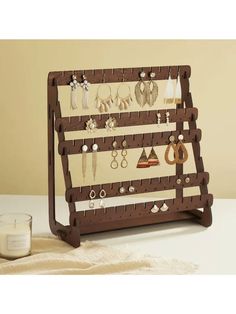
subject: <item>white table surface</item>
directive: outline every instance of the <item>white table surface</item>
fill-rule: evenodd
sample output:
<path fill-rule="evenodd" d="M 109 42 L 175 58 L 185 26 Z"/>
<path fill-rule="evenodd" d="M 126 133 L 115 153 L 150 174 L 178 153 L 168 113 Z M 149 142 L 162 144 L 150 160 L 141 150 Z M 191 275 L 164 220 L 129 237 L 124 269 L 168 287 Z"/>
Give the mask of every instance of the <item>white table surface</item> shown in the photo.
<path fill-rule="evenodd" d="M 216 199 L 212 208 L 213 214 L 213 223 L 211 227 L 206 228 L 194 223 L 188 221 L 167 223 L 101 233 L 83 236 L 81 238 L 82 241 L 89 240 L 99 242 L 105 245 L 111 245 L 118 248 L 122 248 L 127 246 L 133 251 L 166 258 L 175 258 L 196 263 L 199 267 L 197 274 L 236 274 L 236 251 L 235 247 L 236 233 L 236 200 L 222 199 Z M 47 196 L 30 196 L 8 195 L 0 195 L 0 213 L 9 212 L 24 212 L 33 215 L 33 234 L 50 233 L 48 221 L 48 211 Z M 68 222 L 68 209 L 63 197 L 56 198 L 58 220 L 64 223 Z"/>

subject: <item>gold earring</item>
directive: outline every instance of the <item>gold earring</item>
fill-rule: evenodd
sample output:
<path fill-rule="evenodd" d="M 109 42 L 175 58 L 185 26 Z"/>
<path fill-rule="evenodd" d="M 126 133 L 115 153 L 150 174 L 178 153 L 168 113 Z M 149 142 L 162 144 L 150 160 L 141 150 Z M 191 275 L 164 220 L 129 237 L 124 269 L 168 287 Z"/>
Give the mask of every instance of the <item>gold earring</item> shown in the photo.
<path fill-rule="evenodd" d="M 175 104 L 181 104 L 182 102 L 182 92 L 181 88 L 180 77 L 179 72 L 178 75 L 176 83 L 175 98 Z"/>
<path fill-rule="evenodd" d="M 152 72 L 148 75 L 150 76 L 150 80 L 147 84 L 147 102 L 149 106 L 153 106 L 158 96 L 158 87 L 157 83 L 153 80 L 155 78 L 156 74 L 153 72 Z"/>
<path fill-rule="evenodd" d="M 171 78 L 171 74 L 169 72 L 169 77 L 167 82 L 164 98 L 164 104 L 172 104 L 174 100 L 174 92 L 173 83 Z"/>
<path fill-rule="evenodd" d="M 117 142 L 115 141 L 114 140 L 112 144 L 113 148 L 113 149 L 111 154 L 113 159 L 110 164 L 110 167 L 113 169 L 117 169 L 118 167 L 118 163 L 116 159 L 116 158 L 118 154 L 116 147 L 117 149 Z"/>
<path fill-rule="evenodd" d="M 146 104 L 147 100 L 147 92 L 148 88 L 147 84 L 144 80 L 145 74 L 146 76 L 145 72 L 142 72 L 139 74 L 140 78 L 139 82 L 136 84 L 135 89 L 135 95 L 137 103 L 142 107 Z"/>
<path fill-rule="evenodd" d="M 97 123 L 95 119 L 90 118 L 86 123 L 86 129 L 89 133 L 94 132 L 97 130 Z"/>
<path fill-rule="evenodd" d="M 127 145 L 127 141 L 125 140 L 123 140 L 122 145 L 122 149 L 121 154 L 123 158 L 121 162 L 121 166 L 122 168 L 126 168 L 128 166 L 128 162 L 126 158 L 127 154 L 127 148 L 126 150 Z"/>
<path fill-rule="evenodd" d="M 114 117 L 110 117 L 106 120 L 105 125 L 105 127 L 107 131 L 113 131 L 117 129 L 115 128 L 119 125 L 118 124 L 115 118 Z"/>
<path fill-rule="evenodd" d="M 133 100 L 132 99 L 131 93 L 130 86 L 123 82 L 123 83 L 120 84 L 117 90 L 116 97 L 116 103 L 117 107 L 121 110 L 125 110 L 129 108 L 127 107 L 131 105 Z M 126 93 L 123 93 L 126 95 L 122 96 L 120 95 L 121 93 L 122 87 L 123 89 L 125 88 L 127 89 Z"/>
<path fill-rule="evenodd" d="M 96 108 L 100 111 L 98 112 L 104 113 L 102 112 L 107 112 L 110 107 L 111 109 L 111 106 L 113 102 L 111 91 L 111 89 L 110 85 L 106 84 L 100 84 L 97 90 L 97 94 L 95 100 L 96 104 Z M 105 86 L 108 90 L 108 96 L 104 98 L 100 96 L 101 88 L 104 88 Z"/>
<path fill-rule="evenodd" d="M 188 153 L 186 148 L 184 144 L 183 143 L 184 136 L 181 133 L 178 137 L 179 142 L 176 145 L 176 149 L 177 159 L 176 163 L 181 164 L 182 164 L 187 161 L 188 157 Z"/>

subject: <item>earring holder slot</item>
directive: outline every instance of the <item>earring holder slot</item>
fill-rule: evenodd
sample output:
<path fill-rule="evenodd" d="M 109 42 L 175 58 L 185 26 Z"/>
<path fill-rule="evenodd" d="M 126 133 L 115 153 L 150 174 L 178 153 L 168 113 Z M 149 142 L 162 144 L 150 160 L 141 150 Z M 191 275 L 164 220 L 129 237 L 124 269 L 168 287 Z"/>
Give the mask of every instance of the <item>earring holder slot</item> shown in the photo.
<path fill-rule="evenodd" d="M 120 206 L 106 208 L 106 214 L 99 209 L 94 210 L 100 214 L 94 215 L 91 210 L 81 211 L 70 214 L 72 219 L 76 219 L 79 223 L 79 227 L 81 234 L 86 234 L 130 227 L 152 224 L 172 220 L 172 216 L 174 213 L 176 220 L 181 219 L 189 219 L 193 220 L 197 218 L 192 213 L 194 210 L 208 206 L 211 206 L 213 202 L 213 198 L 212 194 L 206 194 L 201 197 L 198 195 L 190 197 L 184 197 L 181 201 L 176 199 L 158 200 L 154 203 L 160 208 L 163 204 L 165 202 L 169 208 L 166 212 L 160 211 L 156 213 L 153 213 L 149 210 L 153 207 L 153 202 L 136 203 L 136 210 L 134 210 L 134 204 L 130 205 L 126 205 L 126 211 L 124 205 Z"/>
<path fill-rule="evenodd" d="M 160 123 L 166 123 L 165 116 L 167 110 L 161 109 L 159 110 L 155 110 L 136 112 L 126 112 L 109 114 L 105 114 L 91 115 L 67 117 L 57 118 L 55 122 L 55 128 L 57 132 L 65 132 L 80 131 L 85 130 L 85 125 L 87 121 L 91 118 L 97 120 L 97 129 L 104 129 L 105 123 L 110 116 L 116 119 L 119 127 L 125 127 L 141 125 L 157 124 L 157 118 L 156 114 L 160 112 L 161 116 Z M 187 108 L 187 110 L 181 109 L 169 109 L 170 116 L 169 117 L 170 123 L 183 122 L 192 121 L 194 116 L 194 120 L 197 120 L 198 114 L 197 108 Z"/>
<path fill-rule="evenodd" d="M 196 122 L 198 115 L 198 110 L 193 105 L 192 97 L 189 88 L 189 80 L 191 73 L 191 69 L 189 65 L 175 66 L 158 66 L 131 68 L 83 70 L 50 72 L 48 76 L 48 170 L 49 220 L 51 231 L 62 239 L 75 247 L 80 246 L 80 235 L 95 232 L 152 224 L 163 222 L 190 219 L 206 227 L 210 226 L 212 222 L 211 206 L 213 201 L 213 196 L 208 191 L 209 174 L 204 171 L 204 166 L 200 151 L 201 130 L 197 128 Z M 167 177 L 124 181 L 89 186 L 73 187 L 68 156 L 72 154 L 81 154 L 82 144 L 88 145 L 88 152 L 92 153 L 92 144 L 98 144 L 98 152 L 111 151 L 113 141 L 117 140 L 117 150 L 121 150 L 123 138 L 127 141 L 128 149 L 164 145 L 169 145 L 169 135 L 174 135 L 177 141 L 178 134 L 184 134 L 184 143 L 191 143 L 196 167 L 196 173 L 185 174 L 183 165 L 176 165 L 176 175 Z M 177 105 L 175 109 L 123 112 L 122 113 L 85 115 L 66 117 L 61 117 L 61 105 L 58 99 L 58 86 L 69 86 L 73 74 L 77 76 L 78 82 L 82 82 L 82 75 L 85 74 L 90 84 L 129 82 L 139 81 L 141 70 L 148 74 L 152 71 L 156 73 L 155 81 L 167 80 L 170 74 L 172 80 L 176 80 L 179 74 L 182 96 L 182 103 Z M 81 135 L 80 139 L 65 140 L 65 132 L 85 130 L 86 122 L 91 118 L 96 120 L 99 129 L 104 128 L 106 120 L 111 116 L 117 120 L 118 128 L 131 126 L 157 124 L 157 113 L 161 113 L 160 123 L 166 123 L 166 111 L 170 113 L 169 119 L 171 123 L 176 123 L 176 130 L 163 132 L 158 131 L 144 134 L 131 134 L 123 136 L 110 136 L 85 139 Z M 98 197 L 101 188 L 105 189 L 107 197 L 124 196 L 172 189 L 176 189 L 176 197 L 172 199 L 126 205 L 82 211 L 76 211 L 76 202 L 89 199 L 91 188 L 95 190 Z M 56 220 L 55 191 L 55 130 L 58 137 L 58 151 L 61 156 L 61 162 L 65 181 L 66 199 L 68 203 L 70 224 L 65 226 Z M 198 185 L 200 189 L 200 195 L 187 197 L 183 197 L 183 189 Z M 169 207 L 167 211 L 151 212 L 154 202 L 160 208 L 165 203 Z M 123 183 L 127 191 L 121 196 L 118 190 Z M 135 192 L 127 193 L 130 181 L 135 188 Z M 183 130 L 184 122 L 188 122 L 189 130 Z M 177 179 L 182 181 L 177 185 Z M 189 182 L 184 181 L 188 176 Z"/>
<path fill-rule="evenodd" d="M 167 177 L 151 178 L 134 180 L 130 180 L 121 182 L 114 182 L 112 190 L 110 183 L 99 185 L 76 187 L 66 190 L 65 196 L 67 202 L 77 202 L 82 201 L 89 200 L 89 193 L 92 188 L 95 191 L 96 195 L 95 199 L 99 199 L 99 193 L 102 187 L 106 192 L 106 197 L 116 197 L 125 195 L 128 196 L 138 194 L 145 193 L 146 189 L 150 192 L 175 189 L 180 188 L 185 188 L 189 187 L 198 186 L 209 183 L 209 173 L 203 172 L 197 175 L 194 173 L 189 174 L 177 175 Z M 131 193 L 127 190 L 130 185 L 130 181 L 132 181 L 132 185 L 135 186 L 135 191 Z M 123 195 L 120 194 L 119 190 L 120 186 L 125 187 L 126 191 Z M 185 182 L 186 177 L 190 177 L 190 183 Z M 177 184 L 177 179 L 181 179 L 181 184 Z M 152 180 L 152 185 L 150 185 L 150 180 Z"/>
<path fill-rule="evenodd" d="M 103 137 L 97 138 L 83 139 L 75 140 L 75 146 L 73 140 L 67 140 L 63 141 L 58 144 L 58 153 L 61 155 L 65 154 L 67 155 L 78 154 L 82 154 L 81 148 L 85 143 L 88 147 L 88 153 L 92 152 L 92 145 L 95 141 L 98 144 L 100 152 L 107 151 L 112 151 L 113 149 L 112 144 L 114 140 L 117 141 L 117 149 L 120 150 L 122 149 L 122 143 L 124 136 L 115 136 L 106 137 L 106 141 L 103 143 Z M 153 144 L 158 143 L 158 146 L 167 145 L 169 144 L 169 136 L 174 135 L 176 139 L 180 133 L 181 132 L 177 131 L 167 131 L 163 132 L 159 132 L 140 134 L 135 134 L 134 137 L 134 141 L 128 143 L 128 149 L 134 148 L 145 147 L 152 147 L 152 136 L 153 138 Z M 184 137 L 183 143 L 190 143 L 196 140 L 199 141 L 201 140 L 201 132 L 200 128 L 195 130 L 183 130 L 181 133 Z M 124 137 L 127 138 L 132 138 L 134 134 L 129 134 Z"/>

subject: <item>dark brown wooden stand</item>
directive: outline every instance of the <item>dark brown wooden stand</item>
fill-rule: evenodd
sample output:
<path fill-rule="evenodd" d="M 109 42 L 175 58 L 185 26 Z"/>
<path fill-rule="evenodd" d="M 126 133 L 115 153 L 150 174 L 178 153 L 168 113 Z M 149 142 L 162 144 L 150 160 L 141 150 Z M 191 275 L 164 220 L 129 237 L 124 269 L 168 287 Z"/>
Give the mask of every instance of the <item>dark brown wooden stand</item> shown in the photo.
<path fill-rule="evenodd" d="M 110 230 L 158 223 L 162 222 L 191 219 L 206 227 L 210 226 L 212 222 L 211 208 L 213 201 L 213 196 L 208 191 L 209 174 L 205 172 L 202 158 L 200 154 L 201 129 L 197 129 L 196 122 L 198 111 L 193 105 L 191 94 L 189 90 L 189 79 L 191 72 L 190 66 L 167 66 L 163 67 L 153 67 L 76 71 L 50 72 L 48 76 L 48 178 L 49 200 L 49 220 L 52 233 L 77 248 L 80 244 L 80 235 Z M 172 176 L 137 180 L 132 180 L 136 194 L 174 189 L 176 190 L 176 198 L 157 201 L 157 206 L 161 206 L 165 202 L 169 208 L 166 212 L 153 213 L 149 210 L 153 207 L 153 202 L 149 202 L 105 208 L 100 208 L 92 210 L 76 211 L 75 202 L 87 200 L 90 189 L 94 189 L 97 195 L 101 188 L 105 189 L 108 197 L 120 196 L 119 189 L 121 185 L 128 188 L 130 181 L 116 182 L 112 183 L 78 187 L 73 187 L 69 167 L 68 154 L 81 154 L 81 146 L 85 143 L 89 148 L 94 143 L 94 139 L 65 140 L 65 132 L 72 131 L 84 130 L 86 122 L 90 116 L 85 116 L 62 117 L 60 105 L 58 98 L 58 86 L 68 86 L 74 73 L 79 79 L 84 73 L 91 84 L 124 82 L 138 81 L 141 70 L 147 73 L 152 71 L 158 74 L 156 80 L 167 80 L 170 72 L 172 79 L 176 79 L 179 71 L 182 91 L 182 104 L 178 105 L 176 109 L 170 109 L 170 123 L 176 123 L 176 131 L 159 132 L 144 134 L 135 134 L 125 135 L 125 138 L 129 144 L 129 148 L 151 147 L 153 142 L 157 145 L 168 145 L 170 135 L 184 134 L 184 143 L 192 143 L 193 151 L 197 173 L 183 174 L 183 164 L 176 164 L 176 175 Z M 66 189 L 65 196 L 68 203 L 70 219 L 70 225 L 64 226 L 56 220 L 55 207 L 55 161 L 54 140 L 55 130 L 58 135 L 58 151 L 61 156 L 62 165 Z M 137 112 L 124 112 L 112 114 L 117 120 L 119 127 L 132 126 L 147 124 L 157 124 L 156 113 L 161 112 L 161 123 L 165 123 L 165 110 L 149 110 Z M 95 139 L 99 147 L 99 151 L 111 151 L 113 139 L 117 140 L 119 150 L 124 136 L 113 136 Z M 195 187 L 200 186 L 200 195 L 187 197 L 183 197 L 183 189 L 187 187 Z M 98 122 L 98 128 L 103 128 L 109 114 L 96 114 L 91 116 Z M 184 121 L 188 121 L 189 130 L 184 130 Z M 177 178 L 181 178 L 181 184 L 176 183 Z M 190 183 L 184 182 L 188 175 Z"/>

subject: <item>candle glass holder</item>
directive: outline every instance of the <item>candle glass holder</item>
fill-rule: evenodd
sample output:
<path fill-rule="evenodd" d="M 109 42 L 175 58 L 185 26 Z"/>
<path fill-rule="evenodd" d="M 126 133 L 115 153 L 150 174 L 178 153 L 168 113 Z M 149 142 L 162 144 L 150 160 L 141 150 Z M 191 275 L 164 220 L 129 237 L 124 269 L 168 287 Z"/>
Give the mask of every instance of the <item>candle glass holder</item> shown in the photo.
<path fill-rule="evenodd" d="M 0 217 L 0 256 L 7 259 L 14 259 L 27 256 L 31 254 L 32 232 L 32 216 L 27 214 L 11 213 L 6 214 L 1 214 Z"/>

